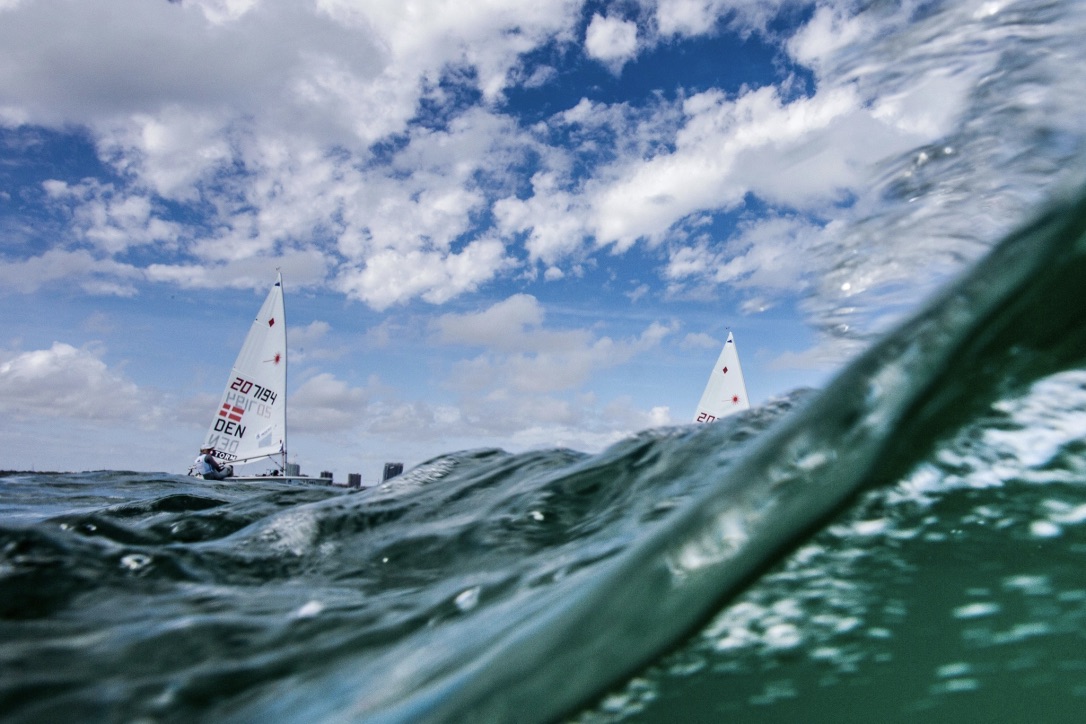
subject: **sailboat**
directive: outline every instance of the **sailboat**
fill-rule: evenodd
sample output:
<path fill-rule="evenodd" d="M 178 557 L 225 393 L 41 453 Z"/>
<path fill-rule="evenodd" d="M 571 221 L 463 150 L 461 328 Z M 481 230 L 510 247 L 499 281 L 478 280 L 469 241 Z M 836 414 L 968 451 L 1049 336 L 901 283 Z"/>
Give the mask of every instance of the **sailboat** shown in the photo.
<path fill-rule="evenodd" d="M 236 470 L 238 466 L 270 463 L 275 467 L 264 475 L 231 475 L 227 480 L 238 481 L 262 479 L 272 476 L 279 476 L 293 480 L 329 481 L 323 478 L 309 478 L 299 475 L 296 467 L 287 464 L 287 340 L 282 275 L 277 273 L 277 278 L 253 322 L 235 362 L 201 449 L 211 449 L 211 455 L 219 461 L 231 465 Z"/>
<path fill-rule="evenodd" d="M 733 333 L 729 332 L 727 339 L 710 375 L 694 416 L 694 422 L 710 422 L 749 409 L 750 405 Z"/>

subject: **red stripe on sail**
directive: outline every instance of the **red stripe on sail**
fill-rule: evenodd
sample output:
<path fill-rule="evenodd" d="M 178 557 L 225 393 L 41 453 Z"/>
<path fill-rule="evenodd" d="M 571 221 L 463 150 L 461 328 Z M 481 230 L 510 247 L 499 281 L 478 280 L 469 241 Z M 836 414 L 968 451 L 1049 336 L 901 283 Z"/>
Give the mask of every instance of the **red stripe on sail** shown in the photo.
<path fill-rule="evenodd" d="M 243 408 L 232 406 L 228 403 L 224 403 L 219 413 L 220 417 L 228 418 L 233 421 L 240 422 L 245 411 Z"/>

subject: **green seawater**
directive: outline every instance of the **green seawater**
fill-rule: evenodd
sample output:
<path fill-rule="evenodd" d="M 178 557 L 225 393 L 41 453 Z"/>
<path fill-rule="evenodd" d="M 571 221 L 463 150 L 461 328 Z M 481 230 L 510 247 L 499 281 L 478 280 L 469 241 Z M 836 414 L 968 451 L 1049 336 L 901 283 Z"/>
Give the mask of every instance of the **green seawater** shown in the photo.
<path fill-rule="evenodd" d="M 1086 195 L 1059 202 L 1011 236 L 973 270 L 844 369 L 823 391 L 800 391 L 712 425 L 646 431 L 594 456 L 561 449 L 516 454 L 484 449 L 439 456 L 381 487 L 358 492 L 269 481 L 247 486 L 144 473 L 18 474 L 0 478 L 0 709 L 4 721 L 654 721 L 1077 721 L 1086 691 L 1086 575 L 1086 326 L 1081 323 L 1080 280 L 1086 277 Z"/>

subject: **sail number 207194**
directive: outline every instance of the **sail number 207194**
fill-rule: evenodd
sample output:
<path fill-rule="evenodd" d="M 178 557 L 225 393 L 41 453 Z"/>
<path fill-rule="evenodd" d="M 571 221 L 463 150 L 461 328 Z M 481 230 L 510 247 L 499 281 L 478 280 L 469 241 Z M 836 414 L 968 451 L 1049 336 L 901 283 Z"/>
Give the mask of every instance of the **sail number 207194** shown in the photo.
<path fill-rule="evenodd" d="M 237 391 L 244 395 L 250 395 L 257 400 L 274 404 L 277 396 L 270 388 L 266 388 L 240 377 L 236 377 L 229 389 Z"/>

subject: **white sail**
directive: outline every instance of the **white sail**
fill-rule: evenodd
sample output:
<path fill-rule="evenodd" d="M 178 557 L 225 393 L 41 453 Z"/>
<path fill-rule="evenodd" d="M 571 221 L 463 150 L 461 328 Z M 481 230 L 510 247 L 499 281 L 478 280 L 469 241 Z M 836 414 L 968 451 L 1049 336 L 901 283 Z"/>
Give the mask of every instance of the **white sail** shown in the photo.
<path fill-rule="evenodd" d="M 235 464 L 278 456 L 285 468 L 286 454 L 286 388 L 287 366 L 286 327 L 281 275 L 279 275 L 252 325 L 240 351 L 202 447 L 211 447 L 216 459 Z"/>
<path fill-rule="evenodd" d="M 733 335 L 729 332 L 727 339 L 711 373 L 694 417 L 694 422 L 709 422 L 749 409 L 750 405 Z"/>

